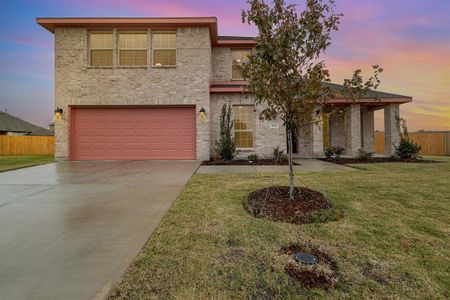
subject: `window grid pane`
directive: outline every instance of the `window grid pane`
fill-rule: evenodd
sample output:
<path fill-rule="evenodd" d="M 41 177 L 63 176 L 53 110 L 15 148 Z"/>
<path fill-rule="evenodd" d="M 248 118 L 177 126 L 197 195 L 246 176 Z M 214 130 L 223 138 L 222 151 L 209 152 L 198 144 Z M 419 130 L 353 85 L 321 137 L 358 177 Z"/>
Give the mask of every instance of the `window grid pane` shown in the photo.
<path fill-rule="evenodd" d="M 113 33 L 111 32 L 91 32 L 90 35 L 90 48 L 91 50 L 108 49 L 113 49 Z"/>
<path fill-rule="evenodd" d="M 112 66 L 113 62 L 113 50 L 91 50 L 91 56 L 90 54 L 91 60 L 91 65 L 94 66 Z"/>
<path fill-rule="evenodd" d="M 254 140 L 254 106 L 234 106 L 233 112 L 234 114 L 234 131 L 236 147 L 239 148 L 253 148 L 254 146 L 253 142 Z"/>
<path fill-rule="evenodd" d="M 154 32 L 152 37 L 153 57 L 153 66 L 176 66 L 176 32 Z"/>
<path fill-rule="evenodd" d="M 119 65 L 147 65 L 147 32 L 119 32 Z"/>
<path fill-rule="evenodd" d="M 91 66 L 113 66 L 113 32 L 90 32 L 89 38 L 90 56 L 90 60 Z"/>

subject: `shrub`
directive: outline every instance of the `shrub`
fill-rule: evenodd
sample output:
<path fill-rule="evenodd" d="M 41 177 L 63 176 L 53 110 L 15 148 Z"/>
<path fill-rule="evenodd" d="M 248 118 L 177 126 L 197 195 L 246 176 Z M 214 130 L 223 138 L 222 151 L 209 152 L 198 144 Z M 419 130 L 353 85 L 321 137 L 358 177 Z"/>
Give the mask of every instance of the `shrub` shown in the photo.
<path fill-rule="evenodd" d="M 333 154 L 337 157 L 335 158 L 340 158 L 340 157 L 343 153 L 345 150 L 344 148 L 339 146 L 334 146 L 336 147 L 332 147 Z"/>
<path fill-rule="evenodd" d="M 358 152 L 358 158 L 362 160 L 369 160 L 373 157 L 374 153 L 375 152 L 369 152 L 362 149 L 359 149 Z"/>
<path fill-rule="evenodd" d="M 250 154 L 247 156 L 248 161 L 254 162 L 258 160 L 258 155 L 254 153 Z"/>
<path fill-rule="evenodd" d="M 234 140 L 232 136 L 232 130 L 233 124 L 231 120 L 231 105 L 227 106 L 225 103 L 222 108 L 220 119 L 220 132 L 218 141 L 216 141 L 216 151 L 222 160 L 232 160 L 236 154 L 236 148 Z"/>
<path fill-rule="evenodd" d="M 327 148 L 324 152 L 326 158 L 330 159 L 333 155 L 333 151 L 332 148 Z"/>
<path fill-rule="evenodd" d="M 421 146 L 411 140 L 410 140 L 408 131 L 406 121 L 397 114 L 395 117 L 396 121 L 396 126 L 398 131 L 400 135 L 400 141 L 399 145 L 395 147 L 395 156 L 404 159 L 416 159 L 421 149 Z"/>
<path fill-rule="evenodd" d="M 421 149 L 421 146 L 411 140 L 402 138 L 400 141 L 399 145 L 395 147 L 395 155 L 403 159 L 416 159 Z"/>
<path fill-rule="evenodd" d="M 280 161 L 278 162 L 283 162 L 288 160 L 288 158 L 286 154 L 284 154 L 284 151 L 279 148 L 281 147 L 277 146 L 278 147 L 274 148 L 273 155 L 275 160 Z"/>

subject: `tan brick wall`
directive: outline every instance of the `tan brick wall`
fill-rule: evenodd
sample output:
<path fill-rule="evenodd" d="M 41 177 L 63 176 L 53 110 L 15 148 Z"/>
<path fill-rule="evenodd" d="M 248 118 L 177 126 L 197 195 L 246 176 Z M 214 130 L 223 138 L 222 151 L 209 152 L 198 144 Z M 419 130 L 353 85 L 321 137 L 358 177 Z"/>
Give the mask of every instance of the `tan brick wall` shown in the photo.
<path fill-rule="evenodd" d="M 285 128 L 280 120 L 268 121 L 260 121 L 259 118 L 262 108 L 261 106 L 256 106 L 254 126 L 254 142 L 255 148 L 252 150 L 241 151 L 237 157 L 245 157 L 250 153 L 255 153 L 262 157 L 269 158 L 273 156 L 273 149 L 278 146 L 286 152 L 286 145 Z M 211 94 L 211 156 L 216 158 L 215 147 L 215 143 L 219 137 L 220 123 L 220 116 L 223 105 L 226 104 L 231 103 L 231 105 L 254 105 L 254 97 L 250 95 L 246 95 L 239 93 L 234 94 Z M 272 124 L 277 124 L 278 128 L 274 129 L 269 127 Z"/>
<path fill-rule="evenodd" d="M 56 157 L 60 159 L 67 159 L 69 154 L 69 130 L 70 114 L 69 105 L 196 105 L 196 112 L 203 106 L 208 112 L 210 100 L 209 87 L 211 76 L 211 46 L 208 28 L 178 28 L 177 33 L 177 68 L 151 68 L 151 51 L 148 51 L 148 67 L 142 68 L 125 68 L 116 66 L 111 68 L 93 68 L 88 65 L 88 31 L 84 29 L 70 28 L 57 28 L 55 32 L 55 105 L 64 109 L 63 120 L 55 122 L 56 150 Z M 209 119 L 204 122 L 197 121 L 197 159 L 208 159 L 210 151 L 210 124 Z M 147 48 L 151 50 L 151 37 Z M 118 61 L 116 52 L 113 60 Z"/>
<path fill-rule="evenodd" d="M 231 49 L 223 47 L 213 47 L 212 52 L 212 81 L 230 81 L 232 78 L 232 66 Z"/>

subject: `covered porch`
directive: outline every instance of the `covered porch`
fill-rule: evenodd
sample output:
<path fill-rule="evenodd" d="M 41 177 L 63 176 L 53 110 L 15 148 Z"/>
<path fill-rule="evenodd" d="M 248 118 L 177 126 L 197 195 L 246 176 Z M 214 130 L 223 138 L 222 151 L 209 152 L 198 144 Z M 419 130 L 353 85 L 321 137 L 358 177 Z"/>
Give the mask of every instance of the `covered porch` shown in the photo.
<path fill-rule="evenodd" d="M 396 125 L 396 115 L 400 116 L 400 105 L 412 101 L 411 97 L 379 92 L 371 92 L 367 97 L 362 99 L 357 102 L 352 102 L 345 99 L 333 99 L 327 102 L 325 107 L 318 107 L 314 112 L 314 118 L 318 121 L 308 124 L 300 125 L 292 135 L 295 136 L 294 149 L 295 156 L 301 158 L 306 158 L 323 157 L 325 149 L 338 146 L 345 149 L 344 156 L 357 157 L 360 149 L 369 152 L 375 152 L 375 111 L 380 110 L 384 110 L 385 150 L 383 155 L 388 156 L 393 155 L 400 140 L 400 134 Z"/>

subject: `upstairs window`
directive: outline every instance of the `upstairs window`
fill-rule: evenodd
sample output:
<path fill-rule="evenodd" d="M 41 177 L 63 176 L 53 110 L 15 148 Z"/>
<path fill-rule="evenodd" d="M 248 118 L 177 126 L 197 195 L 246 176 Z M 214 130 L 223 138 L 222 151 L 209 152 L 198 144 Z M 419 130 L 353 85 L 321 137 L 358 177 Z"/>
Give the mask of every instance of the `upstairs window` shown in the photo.
<path fill-rule="evenodd" d="M 252 54 L 251 53 L 252 50 L 248 49 L 232 49 L 232 80 L 241 80 L 243 79 L 241 69 L 241 64 L 248 61 L 248 57 Z"/>
<path fill-rule="evenodd" d="M 153 62 L 153 66 L 158 67 L 167 67 L 176 66 L 176 32 L 154 32 L 152 36 Z"/>
<path fill-rule="evenodd" d="M 119 65 L 138 66 L 147 66 L 147 32 L 119 32 Z"/>
<path fill-rule="evenodd" d="M 242 149 L 250 149 L 254 148 L 254 106 L 233 106 L 234 122 L 234 134 L 236 147 Z"/>
<path fill-rule="evenodd" d="M 90 58 L 90 66 L 113 66 L 113 32 L 108 32 L 90 32 L 89 40 Z"/>

